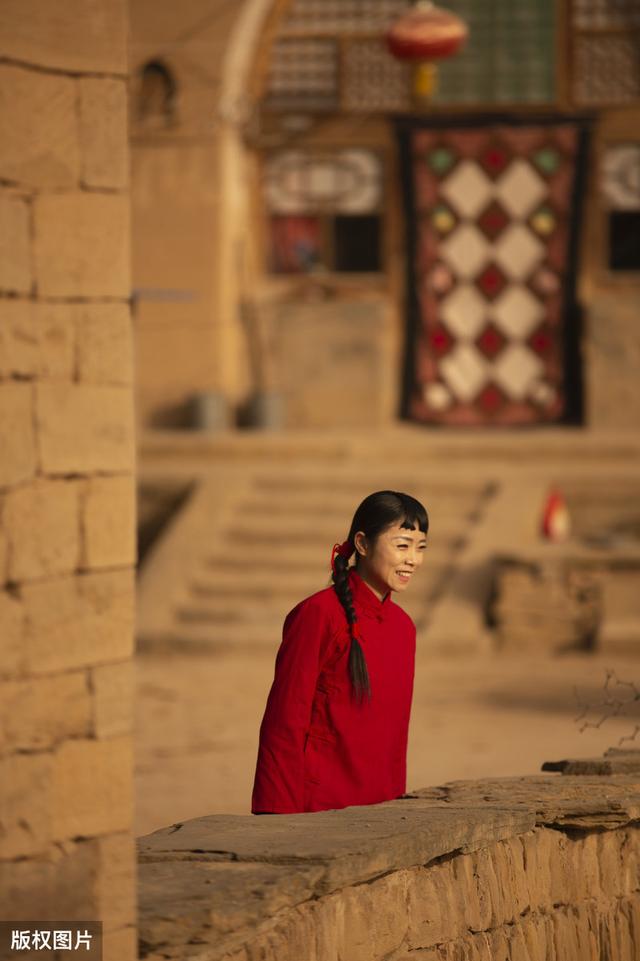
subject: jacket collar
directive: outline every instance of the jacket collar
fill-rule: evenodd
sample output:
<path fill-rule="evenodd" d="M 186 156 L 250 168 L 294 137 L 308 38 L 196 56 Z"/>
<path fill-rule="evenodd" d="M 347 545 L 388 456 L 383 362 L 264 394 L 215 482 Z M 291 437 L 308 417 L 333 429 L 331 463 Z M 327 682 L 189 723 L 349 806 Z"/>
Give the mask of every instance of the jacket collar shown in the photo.
<path fill-rule="evenodd" d="M 377 616 L 381 616 L 389 612 L 392 603 L 391 598 L 391 590 L 389 590 L 381 602 L 372 590 L 364 581 L 353 567 L 349 569 L 349 583 L 355 604 L 367 612 Z"/>

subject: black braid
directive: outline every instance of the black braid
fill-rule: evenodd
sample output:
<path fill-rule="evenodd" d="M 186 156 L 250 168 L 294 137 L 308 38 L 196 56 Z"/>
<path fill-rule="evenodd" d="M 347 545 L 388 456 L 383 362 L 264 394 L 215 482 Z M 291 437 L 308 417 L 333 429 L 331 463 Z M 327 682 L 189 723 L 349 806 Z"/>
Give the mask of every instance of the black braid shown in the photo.
<path fill-rule="evenodd" d="M 371 689 L 369 675 L 365 656 L 360 643 L 353 633 L 352 627 L 357 621 L 352 594 L 348 579 L 348 558 L 336 554 L 335 561 L 335 572 L 332 577 L 336 593 L 345 611 L 349 628 L 351 639 L 348 664 L 352 685 L 352 693 L 360 704 L 364 699 L 371 700 Z"/>

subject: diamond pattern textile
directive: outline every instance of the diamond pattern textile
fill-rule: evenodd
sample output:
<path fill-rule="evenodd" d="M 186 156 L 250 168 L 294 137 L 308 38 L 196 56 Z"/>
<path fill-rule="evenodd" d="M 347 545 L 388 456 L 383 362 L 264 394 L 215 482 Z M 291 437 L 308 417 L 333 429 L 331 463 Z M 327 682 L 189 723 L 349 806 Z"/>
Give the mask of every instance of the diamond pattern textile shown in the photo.
<path fill-rule="evenodd" d="M 410 187 L 406 195 L 413 247 L 410 269 L 414 294 L 407 341 L 405 400 L 405 414 L 417 421 L 463 426 L 514 425 L 561 421 L 574 406 L 571 394 L 578 354 L 566 320 L 574 308 L 574 237 L 578 197 L 573 184 L 584 153 L 580 122 L 570 118 L 535 123 L 498 121 L 476 122 L 399 122 L 403 160 Z"/>

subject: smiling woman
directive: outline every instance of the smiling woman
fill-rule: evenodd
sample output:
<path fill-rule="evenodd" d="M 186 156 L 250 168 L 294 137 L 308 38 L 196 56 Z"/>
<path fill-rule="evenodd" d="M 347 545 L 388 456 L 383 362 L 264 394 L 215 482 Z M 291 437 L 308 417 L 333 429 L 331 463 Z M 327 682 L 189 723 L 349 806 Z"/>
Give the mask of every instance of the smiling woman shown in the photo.
<path fill-rule="evenodd" d="M 400 796 L 406 791 L 406 754 L 414 675 L 416 628 L 408 614 L 391 600 L 392 591 L 404 591 L 423 560 L 429 524 L 426 508 L 410 495 L 389 490 L 370 494 L 357 508 L 346 541 L 334 545 L 331 560 L 333 584 L 302 600 L 285 618 L 282 641 L 276 658 L 275 673 L 260 730 L 259 747 L 251 807 L 252 813 L 299 813 L 383 802 Z M 349 567 L 349 560 L 355 552 L 355 563 Z"/>

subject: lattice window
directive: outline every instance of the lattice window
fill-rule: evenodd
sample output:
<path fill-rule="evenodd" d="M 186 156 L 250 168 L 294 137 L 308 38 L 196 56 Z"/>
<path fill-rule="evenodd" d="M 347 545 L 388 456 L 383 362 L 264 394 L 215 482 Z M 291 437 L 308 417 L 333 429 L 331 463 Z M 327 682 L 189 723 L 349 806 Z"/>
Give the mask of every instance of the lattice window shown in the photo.
<path fill-rule="evenodd" d="M 619 29 L 625 30 L 631 27 L 640 27 L 640 7 L 637 0 L 573 0 L 573 19 L 574 25 L 578 30 L 586 29 L 590 30 Z"/>
<path fill-rule="evenodd" d="M 469 26 L 469 38 L 463 50 L 440 68 L 439 89 L 434 98 L 434 103 L 489 104 L 547 103 L 555 100 L 555 47 L 556 13 L 553 0 L 482 0 L 458 0 L 454 10 Z"/>
<path fill-rule="evenodd" d="M 386 25 L 405 10 L 409 0 L 295 0 L 283 26 L 283 35 L 292 35 L 313 32 L 340 34 L 350 34 L 364 32 L 370 33 L 383 30 Z"/>
<path fill-rule="evenodd" d="M 354 39 L 346 46 L 343 64 L 342 87 L 342 104 L 344 109 L 350 112 L 371 111 L 379 110 L 402 111 L 411 108 L 410 86 L 411 82 L 410 67 L 389 56 L 387 52 L 379 40 L 367 39 L 358 40 Z"/>
<path fill-rule="evenodd" d="M 279 38 L 274 44 L 270 65 L 266 106 L 276 111 L 283 111 L 291 109 L 322 110 L 334 110 L 338 104 L 338 49 L 335 41 L 327 38 Z"/>
<path fill-rule="evenodd" d="M 572 20 L 574 29 L 573 52 L 573 98 L 579 105 L 602 105 L 631 102 L 640 98 L 640 5 L 637 0 L 572 0 Z"/>
<path fill-rule="evenodd" d="M 383 39 L 386 27 L 410 6 L 410 0 L 296 0 L 280 26 L 272 55 L 272 66 L 265 105 L 276 112 L 287 110 L 342 110 L 346 112 L 400 112 L 412 109 L 410 67 L 395 60 L 387 51 Z M 469 25 L 469 40 L 461 53 L 439 66 L 439 85 L 433 97 L 434 104 L 543 104 L 555 101 L 556 10 L 554 0 L 457 0 L 452 7 Z"/>

